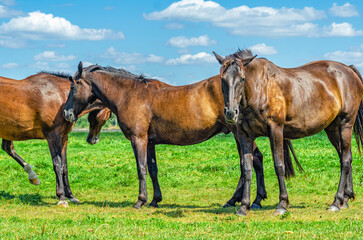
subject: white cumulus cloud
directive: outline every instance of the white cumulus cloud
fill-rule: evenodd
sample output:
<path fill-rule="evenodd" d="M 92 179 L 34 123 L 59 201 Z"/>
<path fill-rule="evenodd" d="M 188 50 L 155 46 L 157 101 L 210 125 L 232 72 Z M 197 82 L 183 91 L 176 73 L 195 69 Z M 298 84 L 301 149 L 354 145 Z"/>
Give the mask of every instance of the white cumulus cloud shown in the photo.
<path fill-rule="evenodd" d="M 244 5 L 238 7 L 227 9 L 214 1 L 194 0 L 182 0 L 173 3 L 164 10 L 153 12 L 149 14 L 144 14 L 144 18 L 148 20 L 186 21 L 201 22 L 208 22 L 216 26 L 224 28 L 230 33 L 238 35 L 248 35 L 276 37 L 289 36 L 311 36 L 318 31 L 317 25 L 310 22 L 322 19 L 326 17 L 325 12 L 311 7 L 305 7 L 301 9 L 283 7 L 278 9 L 264 6 L 251 8 Z M 311 32 L 313 29 L 314 33 Z"/>
<path fill-rule="evenodd" d="M 330 60 L 332 60 L 342 62 L 349 64 L 363 63 L 363 49 L 359 50 L 361 51 L 342 51 L 340 50 L 328 53 L 325 54 L 324 57 Z"/>
<path fill-rule="evenodd" d="M 14 0 L 0 0 L 0 4 L 1 3 L 5 5 L 10 6 L 16 5 L 16 1 Z"/>
<path fill-rule="evenodd" d="M 184 36 L 182 36 L 174 37 L 168 40 L 167 45 L 174 46 L 172 47 L 185 48 L 191 46 L 209 46 L 217 43 L 216 41 L 211 39 L 206 35 L 201 35 L 203 36 L 195 37 L 188 38 Z"/>
<path fill-rule="evenodd" d="M 153 55 L 153 54 L 146 55 L 139 53 L 130 53 L 117 51 L 114 47 L 109 47 L 104 54 L 101 55 L 102 58 L 105 58 L 114 59 L 115 63 L 120 64 L 133 64 L 154 63 L 160 63 L 164 61 L 164 58 L 160 56 Z"/>
<path fill-rule="evenodd" d="M 186 54 L 174 59 L 170 59 L 165 62 L 166 65 L 177 65 L 196 64 L 215 63 L 216 63 L 216 60 L 214 56 L 205 52 L 201 52 L 193 55 L 191 54 Z"/>
<path fill-rule="evenodd" d="M 344 63 L 348 65 L 353 64 L 357 67 L 360 68 L 360 71 L 363 71 L 363 43 L 362 45 L 354 49 L 352 49 L 348 51 L 336 50 L 338 51 L 331 52 L 324 54 L 324 58 Z"/>
<path fill-rule="evenodd" d="M 337 3 L 333 3 L 333 5 L 329 10 L 330 13 L 335 16 L 342 17 L 348 17 L 359 16 L 358 12 L 356 9 L 356 7 L 348 2 L 341 6 L 337 5 Z"/>
<path fill-rule="evenodd" d="M 16 16 L 23 15 L 24 13 L 20 11 L 12 9 L 6 6 L 2 5 L 0 5 L 0 18 L 10 18 Z"/>
<path fill-rule="evenodd" d="M 257 44 L 250 47 L 248 48 L 255 54 L 268 55 L 272 55 L 277 54 L 277 50 L 272 46 L 268 46 L 264 43 L 259 43 L 261 44 Z"/>
<path fill-rule="evenodd" d="M 22 48 L 26 46 L 26 42 L 24 40 L 20 39 L 15 39 L 9 36 L 1 36 L 0 34 L 0 46 L 8 48 L 14 48 L 14 49 L 18 48 Z"/>
<path fill-rule="evenodd" d="M 13 69 L 18 67 L 20 65 L 16 63 L 11 63 L 13 62 L 9 63 L 3 64 L 2 63 L 1 68 L 6 69 Z"/>
<path fill-rule="evenodd" d="M 323 32 L 322 36 L 329 37 L 335 36 L 338 37 L 348 37 L 359 36 L 363 35 L 363 31 L 361 30 L 355 30 L 351 24 L 349 23 L 343 22 L 345 23 L 337 23 L 333 22 L 330 26 L 324 28 L 324 32 Z"/>
<path fill-rule="evenodd" d="M 56 17 L 51 14 L 46 14 L 39 11 L 29 13 L 27 16 L 21 16 L 13 18 L 8 22 L 0 25 L 0 35 L 9 35 L 19 37 L 26 39 L 38 40 L 45 39 L 49 39 L 80 40 L 87 40 L 94 41 L 108 39 L 124 39 L 124 36 L 122 32 L 114 32 L 109 29 L 103 29 L 81 28 L 78 26 L 73 24 L 64 18 L 60 17 Z"/>
<path fill-rule="evenodd" d="M 77 58 L 75 57 L 77 56 L 71 55 L 67 56 L 61 55 L 53 51 L 45 51 L 43 52 L 38 54 L 33 57 L 34 60 L 37 61 L 45 61 L 60 62 L 71 61 Z"/>

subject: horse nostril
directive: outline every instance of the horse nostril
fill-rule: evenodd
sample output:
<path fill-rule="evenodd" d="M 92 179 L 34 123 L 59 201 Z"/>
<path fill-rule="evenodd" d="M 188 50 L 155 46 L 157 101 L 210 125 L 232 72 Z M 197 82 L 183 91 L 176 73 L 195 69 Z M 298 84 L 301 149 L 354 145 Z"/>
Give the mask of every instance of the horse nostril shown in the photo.
<path fill-rule="evenodd" d="M 238 114 L 238 110 L 236 109 L 234 109 L 235 116 L 236 115 Z"/>

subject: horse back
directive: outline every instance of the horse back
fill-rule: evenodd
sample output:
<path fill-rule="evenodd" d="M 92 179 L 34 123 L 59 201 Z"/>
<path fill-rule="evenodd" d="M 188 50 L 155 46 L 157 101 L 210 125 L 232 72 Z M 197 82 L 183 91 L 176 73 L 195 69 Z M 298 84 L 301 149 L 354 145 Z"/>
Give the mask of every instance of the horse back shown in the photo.
<path fill-rule="evenodd" d="M 326 128 L 339 115 L 351 115 L 353 119 L 360 102 L 363 92 L 363 84 L 353 70 L 344 64 L 332 61 L 315 61 L 296 68 L 288 68 L 270 67 L 270 69 L 274 69 L 273 74 L 266 74 L 269 78 L 268 87 L 268 97 L 270 100 L 269 105 L 272 110 L 278 108 L 279 121 L 284 122 L 286 136 L 289 132 L 298 137 L 305 135 L 312 135 Z"/>
<path fill-rule="evenodd" d="M 150 92 L 152 115 L 149 128 L 149 135 L 160 140 L 160 142 L 181 145 L 187 145 L 202 142 L 220 132 L 222 132 L 224 119 L 223 109 L 224 105 L 223 98 L 219 76 L 215 76 L 205 80 L 194 84 L 183 86 L 171 86 L 169 85 L 152 90 Z"/>
<path fill-rule="evenodd" d="M 44 128 L 51 128 L 59 124 L 62 120 L 62 107 L 66 100 L 70 87 L 70 82 L 66 79 L 54 76 L 50 74 L 41 73 L 34 75 L 22 80 L 0 79 L 0 105 L 2 106 L 0 109 L 0 138 L 16 141 L 36 138 L 40 139 L 44 138 L 43 132 Z"/>

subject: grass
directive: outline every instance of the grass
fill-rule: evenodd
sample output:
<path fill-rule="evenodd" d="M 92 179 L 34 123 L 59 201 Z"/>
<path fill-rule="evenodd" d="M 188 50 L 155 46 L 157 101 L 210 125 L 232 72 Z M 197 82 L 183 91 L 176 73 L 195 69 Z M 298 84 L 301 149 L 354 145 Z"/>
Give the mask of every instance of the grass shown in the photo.
<path fill-rule="evenodd" d="M 58 200 L 55 196 L 55 179 L 49 152 L 46 142 L 38 140 L 15 143 L 15 150 L 28 162 L 32 164 L 42 183 L 38 186 L 31 185 L 27 179 L 27 175 L 18 164 L 3 152 L 0 153 L 0 239 L 186 239 L 239 239 L 243 238 L 264 239 L 362 239 L 363 219 L 363 182 L 362 159 L 358 156 L 355 141 L 353 147 L 353 178 L 356 200 L 350 203 L 350 208 L 337 213 L 325 211 L 332 202 L 337 189 L 340 173 L 339 161 L 336 153 L 324 133 L 311 137 L 293 141 L 296 152 L 305 171 L 286 181 L 290 202 L 289 212 L 282 216 L 275 216 L 274 212 L 278 199 L 278 185 L 273 166 L 268 140 L 264 138 L 258 139 L 257 143 L 264 155 L 265 178 L 268 199 L 262 202 L 263 210 L 249 212 L 248 217 L 239 217 L 234 214 L 239 208 L 224 209 L 220 207 L 233 195 L 239 176 L 239 165 L 235 144 L 231 135 L 219 135 L 204 143 L 185 147 L 160 145 L 156 147 L 160 182 L 163 195 L 163 199 L 158 210 L 147 206 L 140 210 L 135 210 L 132 206 L 137 201 L 138 189 L 136 165 L 130 143 L 121 133 L 103 132 L 99 144 L 91 146 L 85 142 L 87 133 L 71 133 L 69 142 L 68 158 L 70 181 L 74 195 L 81 200 L 81 204 L 73 205 L 66 209 L 57 207 Z M 148 177 L 149 202 L 152 198 L 152 184 Z M 251 199 L 255 196 L 256 184 L 253 178 Z"/>

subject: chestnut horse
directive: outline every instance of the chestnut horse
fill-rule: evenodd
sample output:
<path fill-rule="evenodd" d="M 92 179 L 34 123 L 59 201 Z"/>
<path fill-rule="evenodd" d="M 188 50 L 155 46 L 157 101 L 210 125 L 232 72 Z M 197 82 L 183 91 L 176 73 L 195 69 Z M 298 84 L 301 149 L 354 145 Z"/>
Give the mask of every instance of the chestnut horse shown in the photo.
<path fill-rule="evenodd" d="M 341 167 L 341 174 L 337 192 L 334 200 L 328 210 L 333 211 L 339 211 L 341 207 L 345 208 L 349 199 L 354 198 L 352 175 L 352 160 L 351 143 L 352 131 L 355 134 L 358 146 L 362 146 L 363 134 L 363 109 L 362 100 L 363 90 L 362 77 L 354 66 L 349 67 L 341 63 L 330 61 L 315 61 L 296 68 L 282 68 L 263 58 L 256 59 L 250 50 L 239 51 L 225 58 L 214 53 L 221 66 L 220 75 L 226 110 L 226 121 L 234 122 L 239 130 L 237 135 L 243 152 L 243 176 L 245 181 L 241 205 L 238 214 L 245 215 L 250 203 L 250 187 L 252 171 L 253 151 L 253 141 L 260 136 L 269 136 L 276 174 L 278 178 L 280 195 L 276 213 L 283 214 L 287 211 L 289 202 L 284 179 L 283 139 L 296 139 L 316 134 L 324 129 L 331 143 L 335 148 L 339 155 Z"/>
<path fill-rule="evenodd" d="M 0 77 L 0 137 L 2 140 L 2 148 L 6 153 L 17 161 L 24 169 L 28 173 L 28 177 L 31 183 L 36 185 L 40 184 L 37 174 L 33 171 L 31 165 L 26 162 L 18 155 L 14 149 L 13 141 L 20 141 L 32 139 L 46 139 L 48 143 L 53 162 L 53 165 L 56 176 L 56 194 L 60 200 L 58 205 L 63 206 L 68 206 L 65 197 L 69 198 L 70 202 L 76 203 L 80 201 L 74 197 L 71 191 L 68 179 L 68 174 L 66 152 L 67 148 L 68 134 L 72 129 L 74 124 L 64 120 L 63 113 L 63 108 L 70 90 L 71 84 L 70 77 L 63 74 L 49 73 L 42 72 L 28 77 L 22 80 L 17 80 Z M 80 116 L 90 111 L 96 110 L 90 119 L 90 131 L 93 135 L 97 135 L 105 122 L 108 119 L 110 110 L 99 105 L 91 106 L 79 115 Z"/>
<path fill-rule="evenodd" d="M 224 107 L 220 81 L 218 75 L 195 84 L 177 87 L 171 86 L 156 80 L 146 79 L 141 76 L 137 76 L 121 69 L 117 69 L 95 65 L 83 69 L 82 62 L 78 67 L 78 71 L 75 75 L 75 81 L 72 85 L 70 94 L 65 106 L 64 115 L 68 121 L 73 122 L 77 120 L 77 115 L 97 98 L 116 115 L 120 127 L 127 139 L 131 141 L 136 160 L 139 180 L 139 193 L 138 200 L 134 207 L 140 208 L 147 203 L 146 178 L 147 167 L 153 183 L 154 192 L 153 199 L 150 205 L 156 207 L 162 199 L 160 188 L 157 177 L 157 169 L 155 149 L 156 144 L 190 145 L 202 142 L 222 132 L 226 134 L 235 130 L 234 126 L 225 124 L 223 112 Z M 254 165 L 257 177 L 257 196 L 255 202 L 255 207 L 261 207 L 260 203 L 266 196 L 263 173 L 262 155 L 255 145 L 254 150 Z M 242 179 L 241 178 L 233 196 L 225 206 L 234 206 L 241 196 Z M 287 164 L 293 173 L 293 169 L 286 142 Z M 239 144 L 237 146 L 240 154 Z"/>
<path fill-rule="evenodd" d="M 111 116 L 112 115 L 111 111 L 107 108 L 103 108 L 105 109 L 97 110 L 93 111 L 88 114 L 88 121 L 90 125 L 89 128 L 89 132 L 86 141 L 91 145 L 95 144 L 99 142 L 99 132 L 100 134 L 102 128 L 107 121 Z"/>

